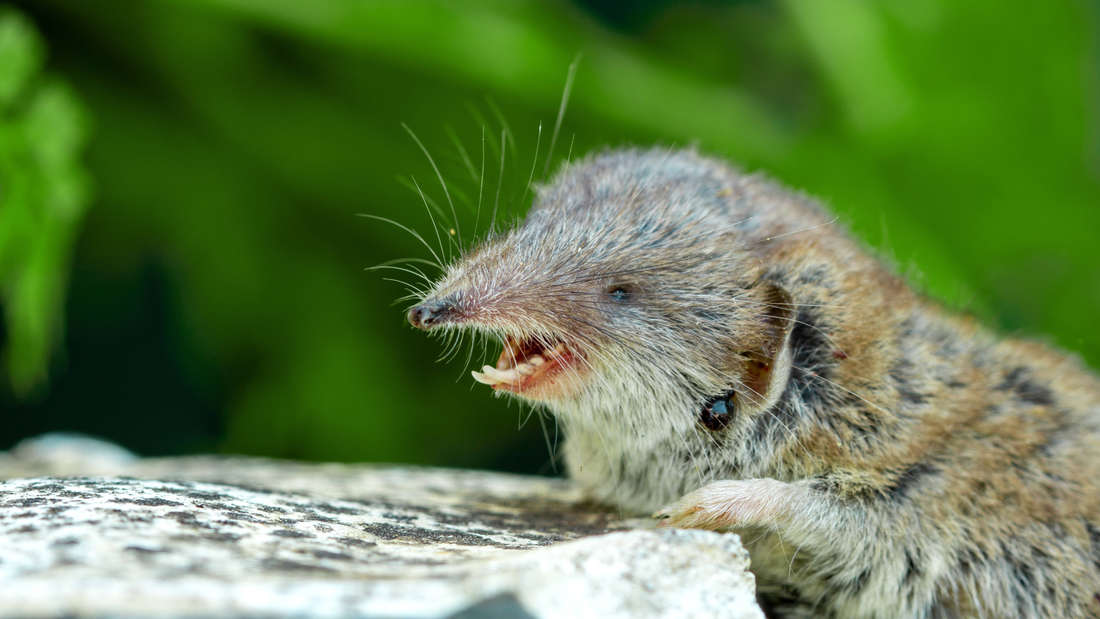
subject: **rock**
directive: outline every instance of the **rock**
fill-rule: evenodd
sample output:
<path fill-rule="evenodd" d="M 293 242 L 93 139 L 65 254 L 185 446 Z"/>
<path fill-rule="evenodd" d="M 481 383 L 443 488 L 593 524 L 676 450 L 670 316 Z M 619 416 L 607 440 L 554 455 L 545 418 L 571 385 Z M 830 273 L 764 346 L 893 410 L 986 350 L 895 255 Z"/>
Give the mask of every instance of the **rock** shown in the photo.
<path fill-rule="evenodd" d="M 280 615 L 397 617 L 764 617 L 756 604 L 748 557 L 736 535 L 696 531 L 654 530 L 648 520 L 630 521 L 586 503 L 567 481 L 461 470 L 295 463 L 248 458 L 205 457 L 136 459 L 108 443 L 69 443 L 54 436 L 0 455 L 0 528 L 0 614 L 24 616 L 235 616 Z"/>
<path fill-rule="evenodd" d="M 83 435 L 66 433 L 50 433 L 22 441 L 12 448 L 10 457 L 0 456 L 0 470 L 7 476 L 22 469 L 39 474 L 74 474 L 93 475 L 105 472 L 116 471 L 134 462 L 138 458 L 133 453 L 112 443 Z"/>

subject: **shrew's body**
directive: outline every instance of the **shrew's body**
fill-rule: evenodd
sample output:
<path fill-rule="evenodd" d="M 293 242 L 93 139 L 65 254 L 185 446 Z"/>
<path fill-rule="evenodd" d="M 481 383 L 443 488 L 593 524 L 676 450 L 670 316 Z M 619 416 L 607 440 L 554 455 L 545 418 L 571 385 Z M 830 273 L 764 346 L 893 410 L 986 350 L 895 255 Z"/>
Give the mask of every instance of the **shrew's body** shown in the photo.
<path fill-rule="evenodd" d="M 434 291 L 409 312 L 412 324 L 425 328 L 474 328 L 498 334 L 506 344 L 499 363 L 474 374 L 478 380 L 550 409 L 565 428 L 567 469 L 595 498 L 629 511 L 649 513 L 660 509 L 664 524 L 738 531 L 750 550 L 762 595 L 776 610 L 840 616 L 1100 616 L 1100 381 L 1075 359 L 1033 342 L 1003 339 L 921 297 L 838 227 L 816 203 L 770 182 L 685 150 L 610 151 L 568 166 L 544 189 L 522 226 L 488 240 L 450 267 Z"/>

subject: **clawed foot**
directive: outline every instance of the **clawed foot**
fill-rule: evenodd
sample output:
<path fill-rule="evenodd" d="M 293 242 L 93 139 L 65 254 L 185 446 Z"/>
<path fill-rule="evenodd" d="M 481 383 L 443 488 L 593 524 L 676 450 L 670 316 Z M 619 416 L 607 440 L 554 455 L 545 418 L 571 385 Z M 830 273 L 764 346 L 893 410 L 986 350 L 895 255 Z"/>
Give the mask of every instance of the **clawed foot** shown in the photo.
<path fill-rule="evenodd" d="M 752 479 L 714 482 L 686 495 L 676 502 L 663 508 L 653 515 L 659 520 L 658 527 L 694 528 L 719 531 L 731 528 L 772 523 L 787 512 L 794 494 L 792 485 L 772 479 Z"/>

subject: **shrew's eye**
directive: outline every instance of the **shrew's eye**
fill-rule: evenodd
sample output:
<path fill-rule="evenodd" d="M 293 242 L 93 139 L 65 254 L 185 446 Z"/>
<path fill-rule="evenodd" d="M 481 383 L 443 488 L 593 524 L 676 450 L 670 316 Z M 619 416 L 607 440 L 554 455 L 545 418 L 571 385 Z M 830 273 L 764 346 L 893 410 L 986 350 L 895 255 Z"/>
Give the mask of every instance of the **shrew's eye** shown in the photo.
<path fill-rule="evenodd" d="M 625 302 L 630 300 L 633 294 L 633 289 L 630 285 L 622 284 L 616 284 L 607 288 L 606 293 L 611 299 L 617 302 Z"/>

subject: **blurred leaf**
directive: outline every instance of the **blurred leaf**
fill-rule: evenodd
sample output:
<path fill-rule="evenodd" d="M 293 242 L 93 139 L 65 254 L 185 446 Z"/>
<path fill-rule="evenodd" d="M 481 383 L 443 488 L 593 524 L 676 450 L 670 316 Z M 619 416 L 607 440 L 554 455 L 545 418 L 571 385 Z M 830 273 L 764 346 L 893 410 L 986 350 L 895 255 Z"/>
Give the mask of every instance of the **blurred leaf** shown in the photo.
<path fill-rule="evenodd" d="M 333 0 L 308 4 L 292 0 L 186 0 L 186 4 L 202 5 L 269 25 L 295 36 L 380 55 L 400 65 L 412 66 L 538 105 L 552 104 L 560 95 L 567 67 L 580 54 L 585 69 L 578 75 L 572 103 L 631 130 L 659 130 L 666 139 L 709 139 L 735 146 L 741 159 L 756 160 L 783 150 L 789 137 L 766 107 L 733 85 L 704 80 L 597 27 L 562 1 L 538 2 L 531 0 L 472 0 L 460 3 L 437 0 L 410 2 L 402 0 Z"/>
<path fill-rule="evenodd" d="M 78 159 L 86 138 L 87 126 L 84 111 L 69 88 L 57 79 L 33 76 L 41 63 L 41 45 L 26 19 L 10 10 L 0 14 L 0 302 L 5 312 L 7 340 L 3 353 L 8 377 L 15 393 L 25 394 L 44 379 L 49 357 L 58 334 L 72 246 L 76 229 L 88 200 L 89 180 Z"/>
<path fill-rule="evenodd" d="M 8 9 L 0 9 L 0 84 L 0 109 L 6 108 L 23 89 L 25 85 L 40 68 L 43 60 L 42 44 L 29 21 L 20 14 Z"/>

